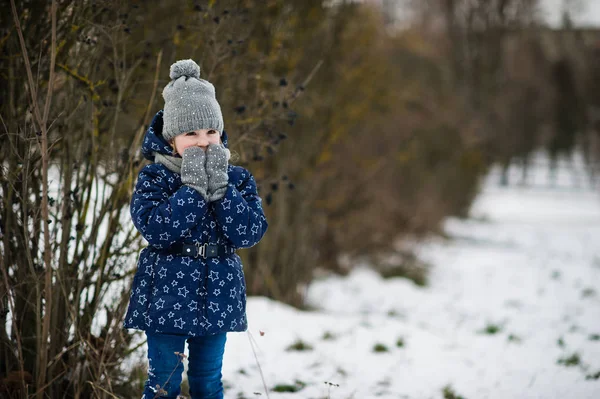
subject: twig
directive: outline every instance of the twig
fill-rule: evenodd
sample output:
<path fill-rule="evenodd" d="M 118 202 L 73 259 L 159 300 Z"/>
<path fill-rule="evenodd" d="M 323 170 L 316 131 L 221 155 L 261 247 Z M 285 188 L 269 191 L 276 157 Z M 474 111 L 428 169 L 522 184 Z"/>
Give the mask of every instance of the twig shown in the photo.
<path fill-rule="evenodd" d="M 159 398 L 161 395 L 162 397 L 161 390 L 165 390 L 164 389 L 169 382 L 172 376 L 177 369 L 180 363 L 181 365 L 182 360 L 185 356 L 185 354 L 179 352 L 175 352 L 178 358 L 178 361 L 168 378 L 162 386 L 159 386 L 158 391 L 153 398 L 154 399 Z"/>
<path fill-rule="evenodd" d="M 149 119 L 151 110 L 154 100 L 159 79 L 159 75 L 161 62 L 162 58 L 163 51 L 162 49 L 158 52 L 156 63 L 155 74 L 153 84 L 153 88 L 150 100 L 147 107 L 143 122 L 144 125 L 147 124 Z"/>
<path fill-rule="evenodd" d="M 230 145 L 232 147 L 242 142 L 247 139 L 246 135 L 247 136 L 257 128 L 264 122 L 261 118 L 259 121 L 252 126 L 246 131 L 238 136 L 235 141 L 232 141 Z M 303 81 L 302 86 L 304 89 L 308 85 L 322 65 L 324 61 L 320 59 L 313 68 L 305 80 Z M 290 104 L 301 95 L 296 92 L 292 98 L 288 99 L 288 103 Z"/>
<path fill-rule="evenodd" d="M 321 59 L 315 66 L 301 85 L 305 88 L 308 84 L 313 78 L 316 73 L 320 68 L 322 65 L 324 61 Z"/>
<path fill-rule="evenodd" d="M 144 118 L 142 121 L 142 125 L 139 130 L 134 139 L 130 148 L 130 156 L 129 158 L 133 163 L 134 155 L 141 142 L 142 137 L 145 132 L 144 128 L 149 122 L 150 113 L 153 105 L 159 79 L 159 74 L 163 51 L 161 49 L 158 54 L 157 57 L 155 72 L 153 88 L 150 100 L 148 104 Z"/>
<path fill-rule="evenodd" d="M 17 12 L 16 6 L 14 0 L 11 0 L 11 8 L 15 25 L 18 35 L 20 43 L 21 48 L 23 52 L 23 57 L 26 67 L 26 71 L 27 73 L 32 105 L 33 112 L 35 113 L 36 119 L 38 123 L 41 122 L 42 119 L 37 106 L 37 93 L 35 83 L 33 78 L 31 66 L 29 60 L 28 54 L 19 18 Z"/>
<path fill-rule="evenodd" d="M 129 348 L 125 353 L 125 356 L 128 356 L 134 352 L 138 349 L 146 344 L 148 342 L 145 340 L 141 342 L 134 347 L 133 348 Z"/>
<path fill-rule="evenodd" d="M 54 382 L 66 373 L 68 369 L 64 369 L 44 385 L 38 388 L 36 392 L 33 395 L 37 396 L 42 394 L 47 387 L 48 387 Z"/>
<path fill-rule="evenodd" d="M 266 383 L 262 369 L 259 361 L 258 360 L 255 349 L 253 343 L 253 338 L 249 330 L 248 329 L 247 333 L 253 353 L 255 359 L 260 373 L 263 385 L 267 398 L 268 399 L 270 399 L 269 394 L 269 392 L 267 388 Z"/>
<path fill-rule="evenodd" d="M 52 289 L 53 272 L 51 254 L 50 231 L 48 216 L 48 163 L 47 122 L 52 93 L 56 52 L 56 21 L 57 7 L 56 0 L 52 0 L 51 11 L 51 27 L 52 31 L 51 52 L 51 62 L 47 95 L 46 95 L 43 115 L 40 114 L 38 103 L 36 87 L 19 18 L 14 0 L 11 0 L 11 7 L 13 18 L 18 34 L 29 83 L 29 91 L 31 95 L 32 107 L 38 127 L 41 131 L 42 181 L 42 197 L 41 206 L 44 230 L 44 261 L 46 269 L 44 285 L 45 309 L 43 316 L 41 336 L 38 337 L 38 350 L 39 356 L 37 382 L 38 387 L 45 386 L 47 369 L 48 341 L 46 337 L 49 333 L 53 294 Z M 38 390 L 35 396 L 39 399 L 43 399 L 43 390 Z"/>
<path fill-rule="evenodd" d="M 8 268 L 7 265 L 4 265 L 4 257 L 0 255 L 0 269 L 2 272 L 2 277 L 6 287 L 6 293 L 11 314 L 13 315 L 13 320 L 14 320 L 15 310 L 16 306 L 14 302 L 14 299 L 11 295 L 11 293 L 9 281 L 9 277 L 7 272 Z M 24 362 L 22 344 L 22 337 L 17 324 L 13 321 L 11 324 L 12 329 L 15 335 L 16 342 L 19 358 L 19 364 L 21 376 L 25 376 Z M 27 389 L 24 378 L 21 378 L 23 392 L 27 392 Z"/>
<path fill-rule="evenodd" d="M 45 101 L 45 105 L 44 109 L 43 120 L 44 126 L 48 120 L 48 116 L 50 107 L 52 95 L 54 82 L 54 73 L 56 58 L 56 40 L 57 42 L 56 33 L 57 28 L 56 25 L 57 21 L 56 20 L 57 6 L 55 0 L 52 0 L 52 6 L 51 11 L 52 23 L 51 54 L 48 89 L 47 94 Z"/>
<path fill-rule="evenodd" d="M 91 381 L 87 381 L 92 387 L 94 389 L 98 389 L 104 392 L 109 395 L 113 398 L 116 399 L 121 399 L 112 393 L 105 389 L 101 387 L 96 385 L 95 383 Z"/>

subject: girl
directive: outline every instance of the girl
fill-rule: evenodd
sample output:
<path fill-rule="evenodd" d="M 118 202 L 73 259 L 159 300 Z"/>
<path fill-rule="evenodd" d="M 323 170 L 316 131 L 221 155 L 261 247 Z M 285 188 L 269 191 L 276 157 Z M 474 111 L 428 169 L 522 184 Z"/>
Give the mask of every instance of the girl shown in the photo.
<path fill-rule="evenodd" d="M 221 377 L 222 361 L 227 332 L 247 330 L 245 280 L 240 257 L 234 252 L 239 248 L 251 247 L 259 242 L 268 228 L 253 176 L 246 169 L 228 164 L 230 155 L 220 107 L 216 99 L 213 85 L 200 77 L 200 67 L 193 60 L 183 60 L 172 64 L 170 71 L 171 82 L 163 89 L 164 110 L 157 113 L 147 131 L 142 147 L 143 156 L 153 162 L 140 171 L 130 207 L 133 223 L 150 245 L 141 250 L 124 326 L 145 331 L 147 338 L 149 368 L 143 399 L 162 398 L 175 398 L 179 395 L 183 369 L 178 353 L 183 354 L 186 340 L 189 347 L 188 378 L 192 399 L 224 398 Z"/>

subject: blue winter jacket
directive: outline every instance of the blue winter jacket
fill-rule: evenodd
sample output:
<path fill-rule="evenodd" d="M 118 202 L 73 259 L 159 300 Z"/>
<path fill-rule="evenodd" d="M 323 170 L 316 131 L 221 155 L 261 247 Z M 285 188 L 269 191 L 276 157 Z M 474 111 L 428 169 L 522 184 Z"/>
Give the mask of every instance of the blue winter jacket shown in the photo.
<path fill-rule="evenodd" d="M 208 203 L 195 189 L 181 183 L 180 174 L 171 171 L 161 164 L 153 162 L 140 170 L 130 206 L 131 217 L 135 226 L 149 244 L 140 252 L 124 327 L 152 332 L 196 336 L 247 330 L 246 289 L 243 268 L 240 258 L 236 253 L 206 259 L 178 255 L 167 252 L 171 246 L 183 243 L 211 244 L 224 245 L 234 249 L 251 247 L 258 243 L 265 233 L 268 225 L 264 214 L 254 178 L 247 170 L 239 166 L 228 165 L 229 184 L 226 193 L 222 199 Z M 154 161 L 154 151 L 172 156 L 172 149 L 162 135 L 162 111 L 158 111 L 146 133 L 142 147 L 142 153 L 149 161 Z M 227 147 L 227 135 L 223 131 L 222 140 Z"/>

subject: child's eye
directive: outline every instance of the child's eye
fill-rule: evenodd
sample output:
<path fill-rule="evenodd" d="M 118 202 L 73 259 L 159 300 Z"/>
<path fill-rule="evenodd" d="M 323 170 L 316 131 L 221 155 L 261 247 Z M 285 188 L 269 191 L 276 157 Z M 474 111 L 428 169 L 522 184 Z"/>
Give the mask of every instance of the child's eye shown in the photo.
<path fill-rule="evenodd" d="M 214 134 L 219 133 L 215 130 L 210 130 L 209 129 L 208 134 Z"/>
<path fill-rule="evenodd" d="M 191 135 L 195 135 L 195 132 L 194 131 L 186 133 L 187 136 Z"/>

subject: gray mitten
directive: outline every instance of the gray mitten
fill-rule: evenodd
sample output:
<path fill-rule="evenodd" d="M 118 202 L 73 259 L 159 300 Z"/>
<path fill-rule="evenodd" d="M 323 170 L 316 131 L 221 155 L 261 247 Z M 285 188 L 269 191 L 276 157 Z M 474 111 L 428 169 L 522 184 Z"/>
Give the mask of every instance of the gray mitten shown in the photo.
<path fill-rule="evenodd" d="M 205 162 L 206 158 L 205 151 L 201 148 L 196 146 L 192 146 L 185 149 L 182 156 L 181 175 L 182 184 L 183 183 L 190 186 L 195 189 L 208 201 L 208 196 L 207 192 L 208 184 L 208 179 L 205 167 Z"/>
<path fill-rule="evenodd" d="M 225 194 L 227 190 L 228 178 L 227 170 L 230 151 L 221 144 L 209 144 L 206 155 L 206 172 L 208 176 L 208 189 L 209 201 L 215 201 L 221 199 Z"/>

